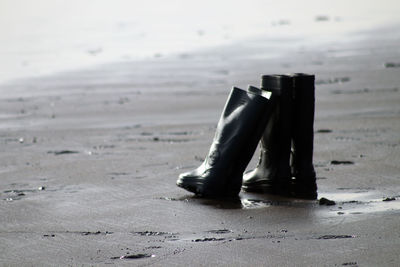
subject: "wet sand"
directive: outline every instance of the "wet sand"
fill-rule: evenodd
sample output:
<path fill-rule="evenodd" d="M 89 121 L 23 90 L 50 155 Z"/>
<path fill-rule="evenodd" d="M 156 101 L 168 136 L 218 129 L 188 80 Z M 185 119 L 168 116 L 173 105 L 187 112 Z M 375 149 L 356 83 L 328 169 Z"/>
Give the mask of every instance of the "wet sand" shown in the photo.
<path fill-rule="evenodd" d="M 141 62 L 117 63 L 39 78 L 20 80 L 0 86 L 0 92 L 8 92 L 0 97 L 0 215 L 0 265 L 11 266 L 107 265 L 174 266 L 398 266 L 400 259 L 400 166 L 400 51 L 398 47 L 400 37 L 397 28 L 384 28 L 350 35 L 345 38 L 312 45 L 300 40 L 291 40 L 295 45 L 283 46 L 276 57 L 270 57 L 266 40 L 257 39 L 228 46 Z M 242 192 L 237 200 L 215 200 L 199 199 L 174 185 L 178 174 L 198 166 L 208 150 L 221 111 L 231 86 L 245 87 L 249 84 L 258 85 L 261 74 L 303 72 L 316 74 L 316 108 L 314 161 L 318 177 L 319 197 L 335 201 L 335 205 L 320 205 L 318 201 L 305 201 Z M 249 167 L 254 166 L 258 156 L 257 151 Z"/>

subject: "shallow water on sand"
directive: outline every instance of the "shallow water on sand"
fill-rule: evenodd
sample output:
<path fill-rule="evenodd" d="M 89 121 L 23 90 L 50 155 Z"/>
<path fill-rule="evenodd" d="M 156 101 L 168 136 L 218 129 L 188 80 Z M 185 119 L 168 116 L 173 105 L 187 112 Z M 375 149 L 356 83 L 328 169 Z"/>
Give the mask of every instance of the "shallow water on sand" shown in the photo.
<path fill-rule="evenodd" d="M 262 194 L 242 193 L 239 197 L 230 199 L 205 199 L 194 196 L 185 196 L 178 198 L 174 198 L 164 197 L 159 199 L 170 201 L 180 201 L 189 203 L 193 205 L 199 204 L 219 209 L 231 210 L 267 209 L 278 207 L 295 208 L 299 208 L 310 211 L 318 217 L 327 217 L 349 215 L 357 215 L 384 212 L 387 211 L 400 211 L 400 196 L 389 196 L 380 198 L 376 196 L 380 192 L 372 191 L 356 191 L 354 192 L 344 192 L 322 193 L 320 195 L 319 200 L 306 200 L 289 198 L 266 194 Z M 331 202 L 331 204 L 326 204 L 320 199 L 325 199 Z"/>

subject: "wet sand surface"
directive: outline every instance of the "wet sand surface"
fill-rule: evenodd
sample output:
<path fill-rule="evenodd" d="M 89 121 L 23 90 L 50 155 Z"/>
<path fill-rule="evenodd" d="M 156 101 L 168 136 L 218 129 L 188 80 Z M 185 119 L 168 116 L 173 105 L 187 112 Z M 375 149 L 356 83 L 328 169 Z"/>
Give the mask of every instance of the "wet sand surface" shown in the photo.
<path fill-rule="evenodd" d="M 8 94 L 0 97 L 0 265 L 21 266 L 95 265 L 180 266 L 398 266 L 400 259 L 400 65 L 399 33 L 397 27 L 353 34 L 345 38 L 313 45 L 293 39 L 293 45 L 283 47 L 278 57 L 267 57 L 269 46 L 261 39 L 209 50 L 133 63 L 117 63 L 35 79 L 27 79 L 1 85 L 0 90 Z M 314 161 L 318 177 L 319 197 L 334 201 L 305 201 L 259 194 L 241 193 L 238 199 L 230 200 L 199 199 L 174 185 L 179 173 L 195 168 L 200 164 L 209 148 L 221 110 L 232 85 L 244 88 L 248 84 L 259 85 L 260 74 L 302 72 L 316 73 L 316 105 Z M 257 151 L 249 167 L 255 166 L 258 155 Z"/>

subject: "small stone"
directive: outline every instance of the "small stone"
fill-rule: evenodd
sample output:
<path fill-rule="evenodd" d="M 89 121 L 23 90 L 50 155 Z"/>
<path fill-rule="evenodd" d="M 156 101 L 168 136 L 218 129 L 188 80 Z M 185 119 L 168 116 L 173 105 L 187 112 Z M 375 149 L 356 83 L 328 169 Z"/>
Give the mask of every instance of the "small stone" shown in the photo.
<path fill-rule="evenodd" d="M 335 201 L 327 199 L 327 198 L 322 197 L 319 201 L 319 205 L 323 205 L 330 206 L 336 205 Z"/>
<path fill-rule="evenodd" d="M 355 163 L 353 161 L 341 160 L 332 160 L 331 163 L 333 165 L 351 165 Z"/>
<path fill-rule="evenodd" d="M 384 199 L 383 200 L 383 201 L 388 202 L 389 201 L 393 201 L 397 199 L 394 197 L 388 197 Z"/>

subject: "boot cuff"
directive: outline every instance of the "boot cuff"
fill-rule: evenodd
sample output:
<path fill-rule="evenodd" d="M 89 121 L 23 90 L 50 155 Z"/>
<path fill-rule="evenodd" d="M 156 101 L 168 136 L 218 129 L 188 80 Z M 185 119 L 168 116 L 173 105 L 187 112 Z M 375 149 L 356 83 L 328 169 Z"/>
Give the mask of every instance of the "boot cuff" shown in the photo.
<path fill-rule="evenodd" d="M 314 86 L 315 76 L 315 75 L 308 74 L 302 73 L 295 73 L 290 75 L 295 79 L 293 80 L 295 88 L 296 87 L 300 87 L 305 86 L 307 87 Z"/>
<path fill-rule="evenodd" d="M 266 90 L 262 90 L 259 88 L 255 87 L 251 85 L 249 85 L 247 91 L 250 93 L 252 93 L 263 97 L 267 99 L 270 99 L 271 97 L 271 92 L 265 91 Z"/>
<path fill-rule="evenodd" d="M 263 75 L 262 78 L 261 85 L 261 89 L 274 92 L 274 93 L 281 94 L 287 91 L 291 91 L 291 90 L 293 86 L 293 79 L 291 76 L 287 75 Z"/>

